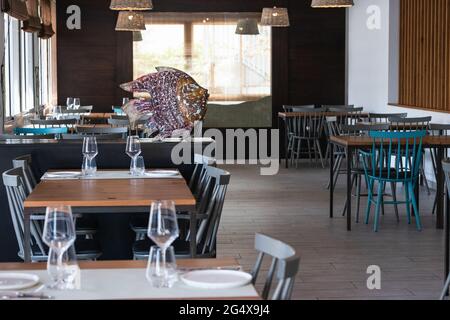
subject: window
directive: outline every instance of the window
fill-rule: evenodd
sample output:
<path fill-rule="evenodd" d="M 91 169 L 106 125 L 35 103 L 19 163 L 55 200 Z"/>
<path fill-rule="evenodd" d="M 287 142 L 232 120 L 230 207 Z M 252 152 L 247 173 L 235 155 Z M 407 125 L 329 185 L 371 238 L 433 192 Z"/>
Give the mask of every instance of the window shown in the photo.
<path fill-rule="evenodd" d="M 12 117 L 18 114 L 26 112 L 36 107 L 40 104 L 47 104 L 50 100 L 50 40 L 43 40 L 38 38 L 36 33 L 26 33 L 21 30 L 21 21 L 4 14 L 5 46 L 5 117 Z"/>
<path fill-rule="evenodd" d="M 271 28 L 259 26 L 260 35 L 254 36 L 241 36 L 235 34 L 236 26 L 239 19 L 246 17 L 257 17 L 261 14 L 207 13 L 194 13 L 190 14 L 176 13 L 153 13 L 146 17 L 146 31 L 142 31 L 143 41 L 134 43 L 134 74 L 135 78 L 155 71 L 156 66 L 167 66 L 176 68 L 184 71 L 191 75 L 198 83 L 209 90 L 210 96 L 210 102 L 226 104 L 256 100 L 271 95 Z"/>

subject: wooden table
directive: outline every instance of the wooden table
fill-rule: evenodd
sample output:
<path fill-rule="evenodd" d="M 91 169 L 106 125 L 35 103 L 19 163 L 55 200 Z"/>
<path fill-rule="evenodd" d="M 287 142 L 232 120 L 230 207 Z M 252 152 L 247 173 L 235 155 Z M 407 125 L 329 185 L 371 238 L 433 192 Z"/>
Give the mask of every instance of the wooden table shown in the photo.
<path fill-rule="evenodd" d="M 205 269 L 239 267 L 239 264 L 235 258 L 222 258 L 218 259 L 177 259 L 177 265 L 179 269 Z M 98 269 L 144 269 L 147 265 L 147 261 L 127 261 L 124 260 L 120 261 L 78 261 L 81 270 Z M 0 263 L 0 271 L 13 271 L 42 270 L 46 270 L 46 263 Z M 261 299 L 259 295 L 255 294 L 254 296 L 244 297 L 223 297 L 229 300 L 259 300 Z M 204 297 L 204 299 L 211 299 L 208 297 Z"/>
<path fill-rule="evenodd" d="M 283 121 L 284 131 L 284 148 L 285 160 L 286 158 L 285 165 L 287 169 L 289 167 L 288 154 L 288 139 L 289 133 L 288 131 L 287 120 L 293 118 L 311 115 L 313 113 L 318 116 L 333 117 L 345 116 L 349 114 L 348 112 L 315 112 L 317 113 L 311 112 L 278 112 L 278 127 L 281 131 L 282 123 Z M 361 119 L 369 117 L 369 113 L 360 113 L 356 115 Z M 280 159 L 281 162 L 281 156 Z"/>
<path fill-rule="evenodd" d="M 449 247 L 450 237 L 450 207 L 448 191 L 444 201 L 444 190 L 445 178 L 442 166 L 442 160 L 444 160 L 444 150 L 450 147 L 450 136 L 427 136 L 423 138 L 423 149 L 436 149 L 437 177 L 437 191 L 437 208 L 436 212 L 437 220 L 436 226 L 439 230 L 445 228 L 445 280 L 450 272 L 450 251 Z M 333 170 L 334 152 L 334 146 L 344 147 L 346 153 L 347 165 L 346 171 L 347 173 L 347 230 L 351 231 L 352 224 L 352 220 L 351 216 L 352 212 L 351 199 L 352 201 L 351 166 L 352 162 L 347 159 L 352 159 L 353 153 L 359 149 L 367 149 L 372 147 L 373 141 L 371 137 L 351 136 L 332 136 L 329 141 L 330 145 L 330 181 L 333 181 L 334 174 Z M 330 185 L 330 218 L 333 218 L 334 212 L 333 213 L 334 202 L 333 197 L 334 193 L 333 182 Z M 417 204 L 419 207 L 419 184 L 416 182 L 416 194 Z M 445 208 L 445 216 L 444 213 L 444 206 Z"/>
<path fill-rule="evenodd" d="M 88 119 L 109 119 L 115 113 L 91 113 L 83 115 L 83 118 Z"/>
<path fill-rule="evenodd" d="M 195 209 L 196 201 L 184 179 L 125 179 L 97 180 L 42 180 L 24 202 L 24 255 L 25 262 L 31 262 L 30 233 L 30 226 L 31 216 L 45 214 L 46 206 L 61 205 L 70 205 L 74 213 L 109 213 L 113 214 L 126 213 L 149 213 L 152 202 L 158 200 L 173 200 L 179 210 L 189 211 L 191 223 L 190 229 L 191 235 L 191 255 L 195 257 L 196 247 L 196 229 L 197 221 Z"/>

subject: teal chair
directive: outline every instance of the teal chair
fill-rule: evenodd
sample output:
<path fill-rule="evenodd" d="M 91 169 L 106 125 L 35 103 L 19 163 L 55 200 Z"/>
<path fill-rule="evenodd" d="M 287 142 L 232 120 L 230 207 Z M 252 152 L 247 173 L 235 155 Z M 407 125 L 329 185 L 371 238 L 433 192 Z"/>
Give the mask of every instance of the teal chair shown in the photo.
<path fill-rule="evenodd" d="M 125 114 L 121 107 L 114 107 L 116 106 L 112 107 L 112 109 L 114 113 L 114 114 L 119 115 L 125 115 Z"/>
<path fill-rule="evenodd" d="M 372 150 L 368 152 L 360 150 L 362 156 L 364 169 L 367 180 L 369 182 L 368 191 L 368 202 L 366 212 L 366 224 L 369 224 L 370 214 L 372 203 L 376 206 L 375 212 L 374 231 L 377 232 L 379 227 L 380 208 L 382 204 L 406 204 L 406 210 L 408 218 L 408 223 L 411 223 L 410 205 L 413 206 L 418 231 L 422 229 L 418 207 L 414 192 L 414 187 L 417 182 L 422 159 L 422 141 L 426 134 L 425 130 L 418 131 L 402 132 L 382 131 L 384 132 L 372 131 L 368 134 L 373 140 Z M 386 183 L 402 183 L 405 187 L 405 201 L 385 201 L 382 196 Z M 375 181 L 379 184 L 376 199 L 374 199 L 374 191 Z"/>
<path fill-rule="evenodd" d="M 13 132 L 17 135 L 43 135 L 58 134 L 56 135 L 68 133 L 68 128 L 66 127 L 58 127 L 54 128 L 15 128 Z"/>

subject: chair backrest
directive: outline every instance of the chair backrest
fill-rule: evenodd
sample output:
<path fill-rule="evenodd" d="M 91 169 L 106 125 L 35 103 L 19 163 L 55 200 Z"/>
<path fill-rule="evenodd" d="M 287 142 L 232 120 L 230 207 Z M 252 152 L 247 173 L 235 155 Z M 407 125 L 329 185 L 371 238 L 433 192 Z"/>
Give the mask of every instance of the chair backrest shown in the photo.
<path fill-rule="evenodd" d="M 72 127 L 77 124 L 77 119 L 72 119 L 52 120 L 33 119 L 29 121 L 34 127 L 38 126 L 39 128 L 42 127 L 46 128 L 51 127 Z"/>
<path fill-rule="evenodd" d="M 126 127 L 130 126 L 130 122 L 128 118 L 122 119 L 115 119 L 111 118 L 109 119 L 108 120 L 108 124 L 109 124 L 114 127 Z"/>
<path fill-rule="evenodd" d="M 204 196 L 202 196 L 202 200 L 206 205 L 197 209 L 197 214 L 205 216 L 201 223 L 197 232 L 198 253 L 201 255 L 212 255 L 215 251 L 216 241 L 224 202 L 228 185 L 230 181 L 231 175 L 229 172 L 213 167 L 208 166 L 206 169 L 207 183 Z"/>
<path fill-rule="evenodd" d="M 31 139 L 35 140 L 42 139 L 55 139 L 55 135 L 34 135 L 30 136 L 18 135 L 14 135 L 2 134 L 4 135 L 0 135 L 0 140 L 24 140 Z"/>
<path fill-rule="evenodd" d="M 369 113 L 369 122 L 376 123 L 389 123 L 389 119 L 394 117 L 395 118 L 405 118 L 407 117 L 407 113 Z"/>
<path fill-rule="evenodd" d="M 68 133 L 68 128 L 66 127 L 62 127 L 60 128 L 16 128 L 14 129 L 14 133 L 18 135 L 42 135 L 57 134 L 61 134 Z"/>
<path fill-rule="evenodd" d="M 283 108 L 285 112 L 302 112 L 297 110 L 311 109 L 315 109 L 316 108 L 315 105 L 283 105 Z"/>
<path fill-rule="evenodd" d="M 83 110 L 88 112 L 92 112 L 93 108 L 93 106 L 80 106 L 79 109 L 76 110 Z"/>
<path fill-rule="evenodd" d="M 124 120 L 128 120 L 129 122 L 129 119 L 127 115 L 122 115 L 112 114 L 111 116 L 110 114 L 110 119 Z"/>
<path fill-rule="evenodd" d="M 369 135 L 373 139 L 372 150 L 370 158 L 364 161 L 364 168 L 370 171 L 370 175 L 376 178 L 387 180 L 394 179 L 398 181 L 414 181 L 418 176 L 421 165 L 422 157 L 422 141 L 426 134 L 426 130 L 416 131 L 401 132 L 387 131 L 383 132 L 377 131 L 370 131 Z"/>
<path fill-rule="evenodd" d="M 352 107 L 354 108 L 347 108 L 341 107 L 343 108 L 331 108 L 326 111 L 330 112 L 334 112 L 339 114 L 335 117 L 337 117 L 337 121 L 339 125 L 352 125 L 356 124 L 360 122 L 363 109 L 362 107 L 358 108 Z"/>
<path fill-rule="evenodd" d="M 263 260 L 266 255 L 272 257 L 271 265 L 267 274 L 261 297 L 266 300 L 268 299 L 275 273 L 278 281 L 277 287 L 272 297 L 273 300 L 289 300 L 291 296 L 293 287 L 295 281 L 295 277 L 298 271 L 300 258 L 296 254 L 296 250 L 289 245 L 279 240 L 266 235 L 257 233 L 255 236 L 255 248 L 259 253 L 254 267 L 252 271 L 253 283 L 255 284 L 261 269 Z"/>
<path fill-rule="evenodd" d="M 76 131 L 80 134 L 92 135 L 94 134 L 98 135 L 105 134 L 116 134 L 120 133 L 124 135 L 125 136 L 128 132 L 129 128 L 127 127 L 88 127 L 78 126 Z"/>
<path fill-rule="evenodd" d="M 292 133 L 296 136 L 309 139 L 319 139 L 321 136 L 324 128 L 325 120 L 325 110 L 326 109 L 322 108 L 300 111 L 304 113 L 291 119 L 293 119 L 291 126 Z"/>
<path fill-rule="evenodd" d="M 84 109 L 80 107 L 79 109 L 63 109 L 61 110 L 61 114 L 78 115 L 88 114 L 92 112 L 91 111 L 86 109 Z"/>
<path fill-rule="evenodd" d="M 411 131 L 424 130 L 428 130 L 432 118 L 431 116 L 429 117 L 403 118 L 395 117 L 388 118 L 391 124 L 391 129 L 399 131 Z"/>
<path fill-rule="evenodd" d="M 346 110 L 350 109 L 355 108 L 355 105 L 322 105 L 322 107 L 327 109 L 328 110 L 335 109 L 333 110 L 344 109 L 348 109 Z"/>
<path fill-rule="evenodd" d="M 122 133 L 117 133 L 115 134 L 94 134 L 97 140 L 117 140 L 124 139 L 124 137 Z M 86 136 L 86 134 L 63 134 L 61 137 L 62 140 L 83 140 Z"/>
<path fill-rule="evenodd" d="M 19 248 L 19 257 L 24 258 L 24 220 L 23 216 L 24 208 L 24 202 L 29 194 L 26 187 L 24 174 L 22 168 L 15 168 L 7 171 L 2 174 L 3 180 L 7 195 L 11 217 Z M 37 230 L 37 224 L 31 224 L 31 244 L 36 243 L 42 256 L 46 254 L 41 238 L 40 239 L 41 230 Z"/>
<path fill-rule="evenodd" d="M 31 193 L 37 184 L 37 181 L 34 175 L 32 168 L 32 156 L 28 154 L 29 155 L 24 155 L 16 158 L 12 161 L 14 169 L 15 168 L 22 168 L 24 175 L 23 174 L 24 180 L 24 181 L 27 187 L 28 193 Z"/>
<path fill-rule="evenodd" d="M 387 123 L 378 123 L 374 124 L 360 123 L 356 123 L 358 124 L 350 125 L 341 125 L 341 130 L 342 134 L 349 135 L 366 135 L 368 132 L 373 131 L 387 131 L 390 129 L 390 125 Z"/>

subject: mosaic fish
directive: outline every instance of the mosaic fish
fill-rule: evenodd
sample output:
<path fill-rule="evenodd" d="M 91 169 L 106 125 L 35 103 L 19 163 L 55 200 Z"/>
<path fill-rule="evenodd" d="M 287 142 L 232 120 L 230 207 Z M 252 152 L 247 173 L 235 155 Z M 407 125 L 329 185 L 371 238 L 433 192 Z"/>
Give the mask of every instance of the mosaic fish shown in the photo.
<path fill-rule="evenodd" d="M 148 117 L 147 128 L 150 133 L 154 133 L 158 132 L 158 138 L 164 138 L 174 136 L 185 136 L 189 134 L 194 126 L 194 122 L 203 120 L 206 113 L 207 105 L 207 101 L 209 97 L 208 90 L 203 88 L 190 76 L 184 72 L 173 68 L 165 67 L 158 67 L 156 73 L 152 73 L 141 77 L 131 82 L 120 85 L 123 90 L 134 93 L 144 93 L 150 96 L 144 99 L 133 99 L 122 108 L 129 118 L 132 123 L 138 119 Z"/>

